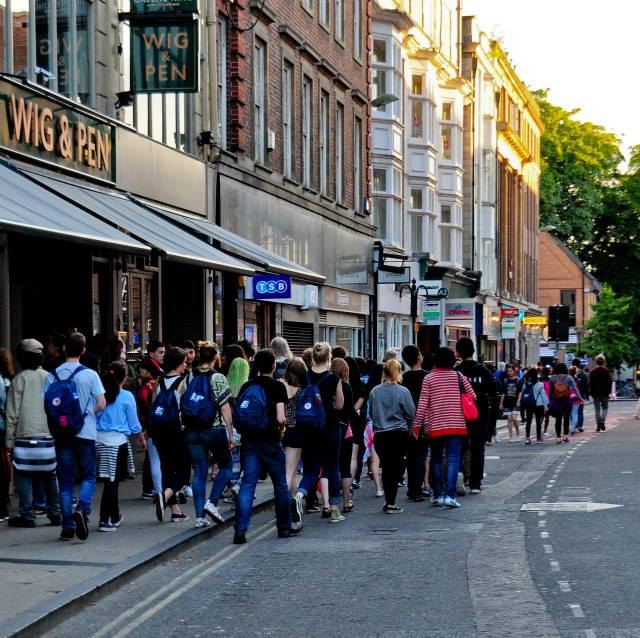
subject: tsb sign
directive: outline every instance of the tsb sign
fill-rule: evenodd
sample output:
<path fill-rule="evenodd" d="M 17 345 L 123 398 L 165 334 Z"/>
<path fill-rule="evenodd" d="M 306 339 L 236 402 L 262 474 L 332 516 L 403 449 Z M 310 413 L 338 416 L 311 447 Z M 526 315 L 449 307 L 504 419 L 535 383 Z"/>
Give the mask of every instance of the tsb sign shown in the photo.
<path fill-rule="evenodd" d="M 263 299 L 268 300 L 287 299 L 291 299 L 291 277 L 284 275 L 254 275 L 252 281 L 253 295 L 254 299 Z"/>

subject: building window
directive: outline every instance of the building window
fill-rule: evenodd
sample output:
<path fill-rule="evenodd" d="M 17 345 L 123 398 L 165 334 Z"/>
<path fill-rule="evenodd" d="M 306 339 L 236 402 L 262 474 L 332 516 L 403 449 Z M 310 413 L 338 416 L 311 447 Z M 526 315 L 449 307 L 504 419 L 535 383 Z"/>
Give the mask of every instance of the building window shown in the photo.
<path fill-rule="evenodd" d="M 433 210 L 434 192 L 430 189 L 426 189 L 423 187 L 410 186 L 409 207 L 410 220 L 412 220 L 411 227 L 411 249 L 415 252 L 433 252 L 435 220 Z"/>
<path fill-rule="evenodd" d="M 444 126 L 444 124 L 441 128 L 441 144 L 442 160 L 453 160 L 453 128 L 450 126 Z"/>
<path fill-rule="evenodd" d="M 402 48 L 394 41 L 381 38 L 374 38 L 373 43 L 372 93 L 374 99 L 386 94 L 391 94 L 397 97 L 396 101 L 376 107 L 376 113 L 383 114 L 398 119 L 402 119 L 403 87 L 403 73 Z"/>
<path fill-rule="evenodd" d="M 444 262 L 458 264 L 461 262 L 462 252 L 462 234 L 461 219 L 462 215 L 460 205 L 442 204 L 440 208 L 440 260 Z"/>
<path fill-rule="evenodd" d="M 411 77 L 411 92 L 410 99 L 411 119 L 410 136 L 413 138 L 423 140 L 426 134 L 425 127 L 425 111 L 428 104 L 425 95 L 425 78 L 424 74 L 418 73 L 413 73 Z"/>
<path fill-rule="evenodd" d="M 362 120 L 355 116 L 354 123 L 353 160 L 353 207 L 355 211 L 360 211 L 363 200 L 362 193 Z"/>
<path fill-rule="evenodd" d="M 302 5 L 305 10 L 312 14 L 313 12 L 313 4 L 314 0 L 302 0 Z"/>
<path fill-rule="evenodd" d="M 294 68 L 289 62 L 285 62 L 283 70 L 282 104 L 283 132 L 283 173 L 287 178 L 292 178 L 293 174 L 293 159 L 294 137 L 293 133 L 294 129 L 293 114 L 294 84 Z"/>
<path fill-rule="evenodd" d="M 565 306 L 569 307 L 569 327 L 576 327 L 576 290 L 560 290 L 560 303 Z"/>
<path fill-rule="evenodd" d="M 331 0 L 319 0 L 319 16 L 320 24 L 329 29 L 330 20 L 330 4 Z"/>
<path fill-rule="evenodd" d="M 303 81 L 302 102 L 303 106 L 302 113 L 302 148 L 303 170 L 303 186 L 310 188 L 312 179 L 312 123 L 313 109 L 312 105 L 313 97 L 313 88 L 312 81 L 305 75 Z"/>
<path fill-rule="evenodd" d="M 266 106 L 265 102 L 266 94 L 266 44 L 262 41 L 256 38 L 254 48 L 254 106 L 253 110 L 254 122 L 254 160 L 261 163 L 266 163 L 266 147 L 265 143 L 266 131 Z"/>
<path fill-rule="evenodd" d="M 0 71 L 24 76 L 31 81 L 88 106 L 95 106 L 95 68 L 94 5 L 92 0 L 79 0 L 32 2 L 21 0 L 0 0 Z"/>
<path fill-rule="evenodd" d="M 227 106 L 228 102 L 227 81 L 227 41 L 228 27 L 226 18 L 220 18 L 218 22 L 217 47 L 217 73 L 218 93 L 217 97 L 218 103 L 218 138 L 220 145 L 223 149 L 227 149 Z"/>
<path fill-rule="evenodd" d="M 441 119 L 441 155 L 443 160 L 450 161 L 454 161 L 457 159 L 456 146 L 456 127 L 453 121 L 454 115 L 453 102 L 445 102 L 442 104 Z"/>
<path fill-rule="evenodd" d="M 378 228 L 377 236 L 391 244 L 401 246 L 402 242 L 402 172 L 394 168 L 383 168 L 379 167 L 373 169 L 373 188 L 374 194 L 373 201 L 374 223 Z"/>
<path fill-rule="evenodd" d="M 335 189 L 336 197 L 336 201 L 340 203 L 344 203 L 344 106 L 338 102 L 336 110 L 335 137 L 335 144 L 336 148 L 335 153 L 336 157 L 335 176 L 336 184 Z"/>
<path fill-rule="evenodd" d="M 362 0 L 353 0 L 353 54 L 355 59 L 361 61 L 362 59 Z"/>
<path fill-rule="evenodd" d="M 322 90 L 320 101 L 320 128 L 319 132 L 320 138 L 320 192 L 327 197 L 329 193 L 329 139 L 330 134 L 329 127 L 329 94 Z"/>
<path fill-rule="evenodd" d="M 343 0 L 335 0 L 335 39 L 340 42 L 344 42 L 344 7 Z"/>

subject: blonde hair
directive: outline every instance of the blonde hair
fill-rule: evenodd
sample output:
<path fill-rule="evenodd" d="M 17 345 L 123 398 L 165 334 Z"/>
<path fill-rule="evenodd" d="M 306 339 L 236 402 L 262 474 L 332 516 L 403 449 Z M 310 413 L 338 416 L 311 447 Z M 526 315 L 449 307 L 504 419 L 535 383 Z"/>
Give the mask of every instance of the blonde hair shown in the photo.
<path fill-rule="evenodd" d="M 319 365 L 328 363 L 330 359 L 331 355 L 331 347 L 329 343 L 325 342 L 317 342 L 313 347 L 312 357 L 314 363 Z"/>
<path fill-rule="evenodd" d="M 401 382 L 402 378 L 402 370 L 401 365 L 399 361 L 395 359 L 391 359 L 384 363 L 383 368 L 383 376 L 388 380 L 393 383 L 397 383 Z"/>
<path fill-rule="evenodd" d="M 336 358 L 332 359 L 330 371 L 335 374 L 343 381 L 347 383 L 349 382 L 349 367 L 346 361 L 342 358 Z"/>
<path fill-rule="evenodd" d="M 277 336 L 272 339 L 270 343 L 270 347 L 273 351 L 276 359 L 292 359 L 293 355 L 288 344 L 287 340 L 280 336 Z"/>

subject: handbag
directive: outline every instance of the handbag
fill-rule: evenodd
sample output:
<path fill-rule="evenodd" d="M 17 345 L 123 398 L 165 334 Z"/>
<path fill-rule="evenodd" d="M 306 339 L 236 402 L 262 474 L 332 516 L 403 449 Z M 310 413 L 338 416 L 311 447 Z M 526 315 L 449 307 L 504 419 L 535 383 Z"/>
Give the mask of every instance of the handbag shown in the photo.
<path fill-rule="evenodd" d="M 458 371 L 458 381 L 460 393 L 462 411 L 466 422 L 472 422 L 478 420 L 479 416 L 478 410 L 474 400 L 471 395 L 465 392 L 461 374 Z"/>
<path fill-rule="evenodd" d="M 31 437 L 29 438 L 16 438 L 14 443 L 13 456 L 13 465 L 16 470 L 27 472 L 51 472 L 55 470 L 57 466 L 55 443 L 54 439 L 50 437 Z"/>

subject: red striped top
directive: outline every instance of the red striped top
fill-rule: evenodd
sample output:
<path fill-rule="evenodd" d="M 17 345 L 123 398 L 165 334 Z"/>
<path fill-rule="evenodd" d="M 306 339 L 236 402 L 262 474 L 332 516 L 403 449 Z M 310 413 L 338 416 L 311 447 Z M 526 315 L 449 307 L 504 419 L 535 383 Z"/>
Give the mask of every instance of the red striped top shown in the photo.
<path fill-rule="evenodd" d="M 427 437 L 432 438 L 453 435 L 467 435 L 467 429 L 461 406 L 458 373 L 450 369 L 434 368 L 432 372 L 425 377 L 422 387 L 418 406 L 413 425 L 422 427 Z M 475 400 L 476 396 L 470 383 L 464 375 L 460 375 L 465 392 L 472 395 Z"/>

